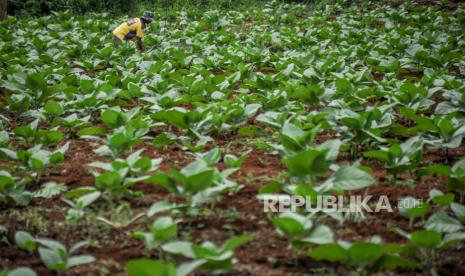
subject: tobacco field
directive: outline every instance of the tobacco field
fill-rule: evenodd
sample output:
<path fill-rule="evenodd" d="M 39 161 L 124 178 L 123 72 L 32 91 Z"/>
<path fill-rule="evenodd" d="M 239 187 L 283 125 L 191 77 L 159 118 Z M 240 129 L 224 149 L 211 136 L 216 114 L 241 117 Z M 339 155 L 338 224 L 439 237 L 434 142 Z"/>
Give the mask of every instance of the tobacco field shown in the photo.
<path fill-rule="evenodd" d="M 128 17 L 114 18 L 104 12 L 78 16 L 66 11 L 29 19 L 11 16 L 0 23 L 0 275 L 134 275 L 138 276 L 181 275 L 465 275 L 465 58 L 465 4 L 443 0 L 440 5 L 411 2 L 374 1 L 314 6 L 274 1 L 248 9 L 179 10 L 172 16 L 164 16 L 155 10 L 155 19 L 147 28 L 143 41 L 147 51 L 140 53 L 130 41 L 118 49 L 113 44 L 111 30 Z M 341 212 L 327 209 L 309 212 L 303 205 L 290 212 L 270 212 L 264 208 L 264 197 L 275 201 L 287 195 L 313 199 L 326 194 L 347 200 L 352 196 L 372 196 L 369 207 L 375 209 L 378 198 L 386 196 L 393 212 Z"/>

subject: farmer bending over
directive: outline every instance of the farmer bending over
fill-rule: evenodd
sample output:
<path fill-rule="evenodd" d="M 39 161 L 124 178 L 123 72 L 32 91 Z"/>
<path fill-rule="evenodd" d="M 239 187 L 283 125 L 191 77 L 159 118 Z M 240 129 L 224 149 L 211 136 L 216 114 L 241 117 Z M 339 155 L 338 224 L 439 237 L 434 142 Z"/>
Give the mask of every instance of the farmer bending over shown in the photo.
<path fill-rule="evenodd" d="M 144 31 L 146 24 L 152 22 L 154 16 L 152 12 L 146 11 L 143 16 L 139 18 L 135 18 L 123 23 L 116 28 L 113 32 L 113 38 L 117 46 L 124 40 L 130 40 L 134 39 L 135 42 L 140 52 L 144 52 L 144 48 L 142 43 L 142 39 L 144 35 Z"/>

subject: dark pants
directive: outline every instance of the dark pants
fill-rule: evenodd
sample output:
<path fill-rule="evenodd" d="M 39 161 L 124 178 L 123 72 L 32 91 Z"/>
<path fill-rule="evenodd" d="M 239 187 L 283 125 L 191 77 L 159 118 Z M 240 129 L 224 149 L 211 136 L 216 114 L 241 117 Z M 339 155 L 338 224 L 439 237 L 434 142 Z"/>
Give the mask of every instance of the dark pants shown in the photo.
<path fill-rule="evenodd" d="M 119 38 L 117 36 L 113 35 L 113 40 L 115 48 L 119 48 L 121 45 L 123 41 Z"/>

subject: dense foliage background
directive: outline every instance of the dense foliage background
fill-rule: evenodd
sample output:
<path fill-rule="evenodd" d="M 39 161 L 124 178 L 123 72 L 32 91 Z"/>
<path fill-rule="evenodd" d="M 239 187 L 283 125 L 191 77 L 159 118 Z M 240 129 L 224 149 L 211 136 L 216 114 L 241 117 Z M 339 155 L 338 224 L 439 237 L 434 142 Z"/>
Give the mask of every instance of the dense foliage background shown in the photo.
<path fill-rule="evenodd" d="M 188 0 L 184 1 L 174 0 L 136 0 L 132 1 L 120 0 L 25 0 L 10 0 L 8 10 L 9 14 L 20 15 L 41 15 L 48 14 L 53 11 L 69 10 L 80 14 L 88 12 L 102 11 L 114 13 L 118 14 L 124 12 L 134 12 L 148 5 L 154 6 L 155 5 L 161 8 L 165 8 L 174 7 L 180 5 L 199 6 L 214 5 L 229 6 L 241 4 L 248 0 L 221 0 L 217 1 L 209 0 Z"/>

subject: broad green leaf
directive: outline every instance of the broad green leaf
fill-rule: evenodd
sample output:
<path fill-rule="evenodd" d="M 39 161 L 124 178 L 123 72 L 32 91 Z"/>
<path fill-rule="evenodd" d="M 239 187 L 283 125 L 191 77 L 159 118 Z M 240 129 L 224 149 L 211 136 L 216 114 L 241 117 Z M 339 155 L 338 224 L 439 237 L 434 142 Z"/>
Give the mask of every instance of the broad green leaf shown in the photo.
<path fill-rule="evenodd" d="M 86 136 L 104 136 L 106 133 L 106 129 L 102 127 L 86 127 L 88 128 L 84 128 L 78 131 L 77 134 L 79 137 Z"/>
<path fill-rule="evenodd" d="M 17 231 L 15 234 L 15 241 L 19 248 L 29 251 L 31 253 L 35 250 L 37 246 L 36 243 L 35 238 L 30 235 L 29 233 L 22 231 Z"/>
<path fill-rule="evenodd" d="M 173 264 L 166 264 L 160 261 L 153 260 L 147 259 L 139 259 L 137 260 L 131 260 L 126 263 L 125 267 L 125 271 L 131 276 L 176 276 L 176 270 Z"/>
<path fill-rule="evenodd" d="M 364 171 L 355 167 L 344 166 L 337 170 L 334 175 L 334 181 L 333 179 L 334 188 L 344 190 L 355 190 L 365 188 L 374 184 L 375 180 L 371 175 Z"/>
<path fill-rule="evenodd" d="M 37 275 L 35 271 L 29 268 L 25 267 L 18 267 L 11 271 L 10 271 L 5 275 L 8 276 L 35 276 Z"/>
<path fill-rule="evenodd" d="M 348 250 L 348 252 L 351 260 L 355 261 L 357 263 L 369 263 L 377 261 L 384 253 L 384 249 L 382 245 L 366 242 L 355 242 Z"/>
<path fill-rule="evenodd" d="M 337 244 L 323 244 L 310 251 L 309 256 L 314 259 L 321 261 L 323 260 L 326 261 L 334 262 L 347 263 L 349 259 L 349 255 L 348 253 L 344 248 Z"/>
<path fill-rule="evenodd" d="M 424 231 L 420 231 L 414 232 L 411 235 L 411 239 L 412 243 L 418 246 L 429 248 L 436 248 L 440 244 L 442 239 L 440 234 L 437 232 L 433 230 L 428 230 Z"/>
<path fill-rule="evenodd" d="M 111 109 L 106 109 L 101 115 L 101 120 L 108 126 L 112 128 L 117 128 L 125 124 L 126 120 L 122 113 L 118 111 Z"/>
<path fill-rule="evenodd" d="M 44 108 L 47 113 L 53 116 L 59 116 L 63 114 L 64 113 L 63 108 L 59 103 L 53 100 L 48 100 Z"/>
<path fill-rule="evenodd" d="M 445 211 L 441 210 L 435 213 L 429 217 L 424 226 L 426 229 L 430 230 L 434 230 L 440 233 L 450 233 L 458 231 L 463 229 L 464 227 L 459 221 L 449 216 Z"/>
<path fill-rule="evenodd" d="M 290 157 L 285 158 L 284 161 L 289 170 L 290 175 L 299 177 L 306 176 L 310 176 L 315 177 L 320 176 L 324 176 L 328 173 L 329 165 L 326 160 L 325 151 L 312 150 L 308 150 L 296 154 Z"/>

